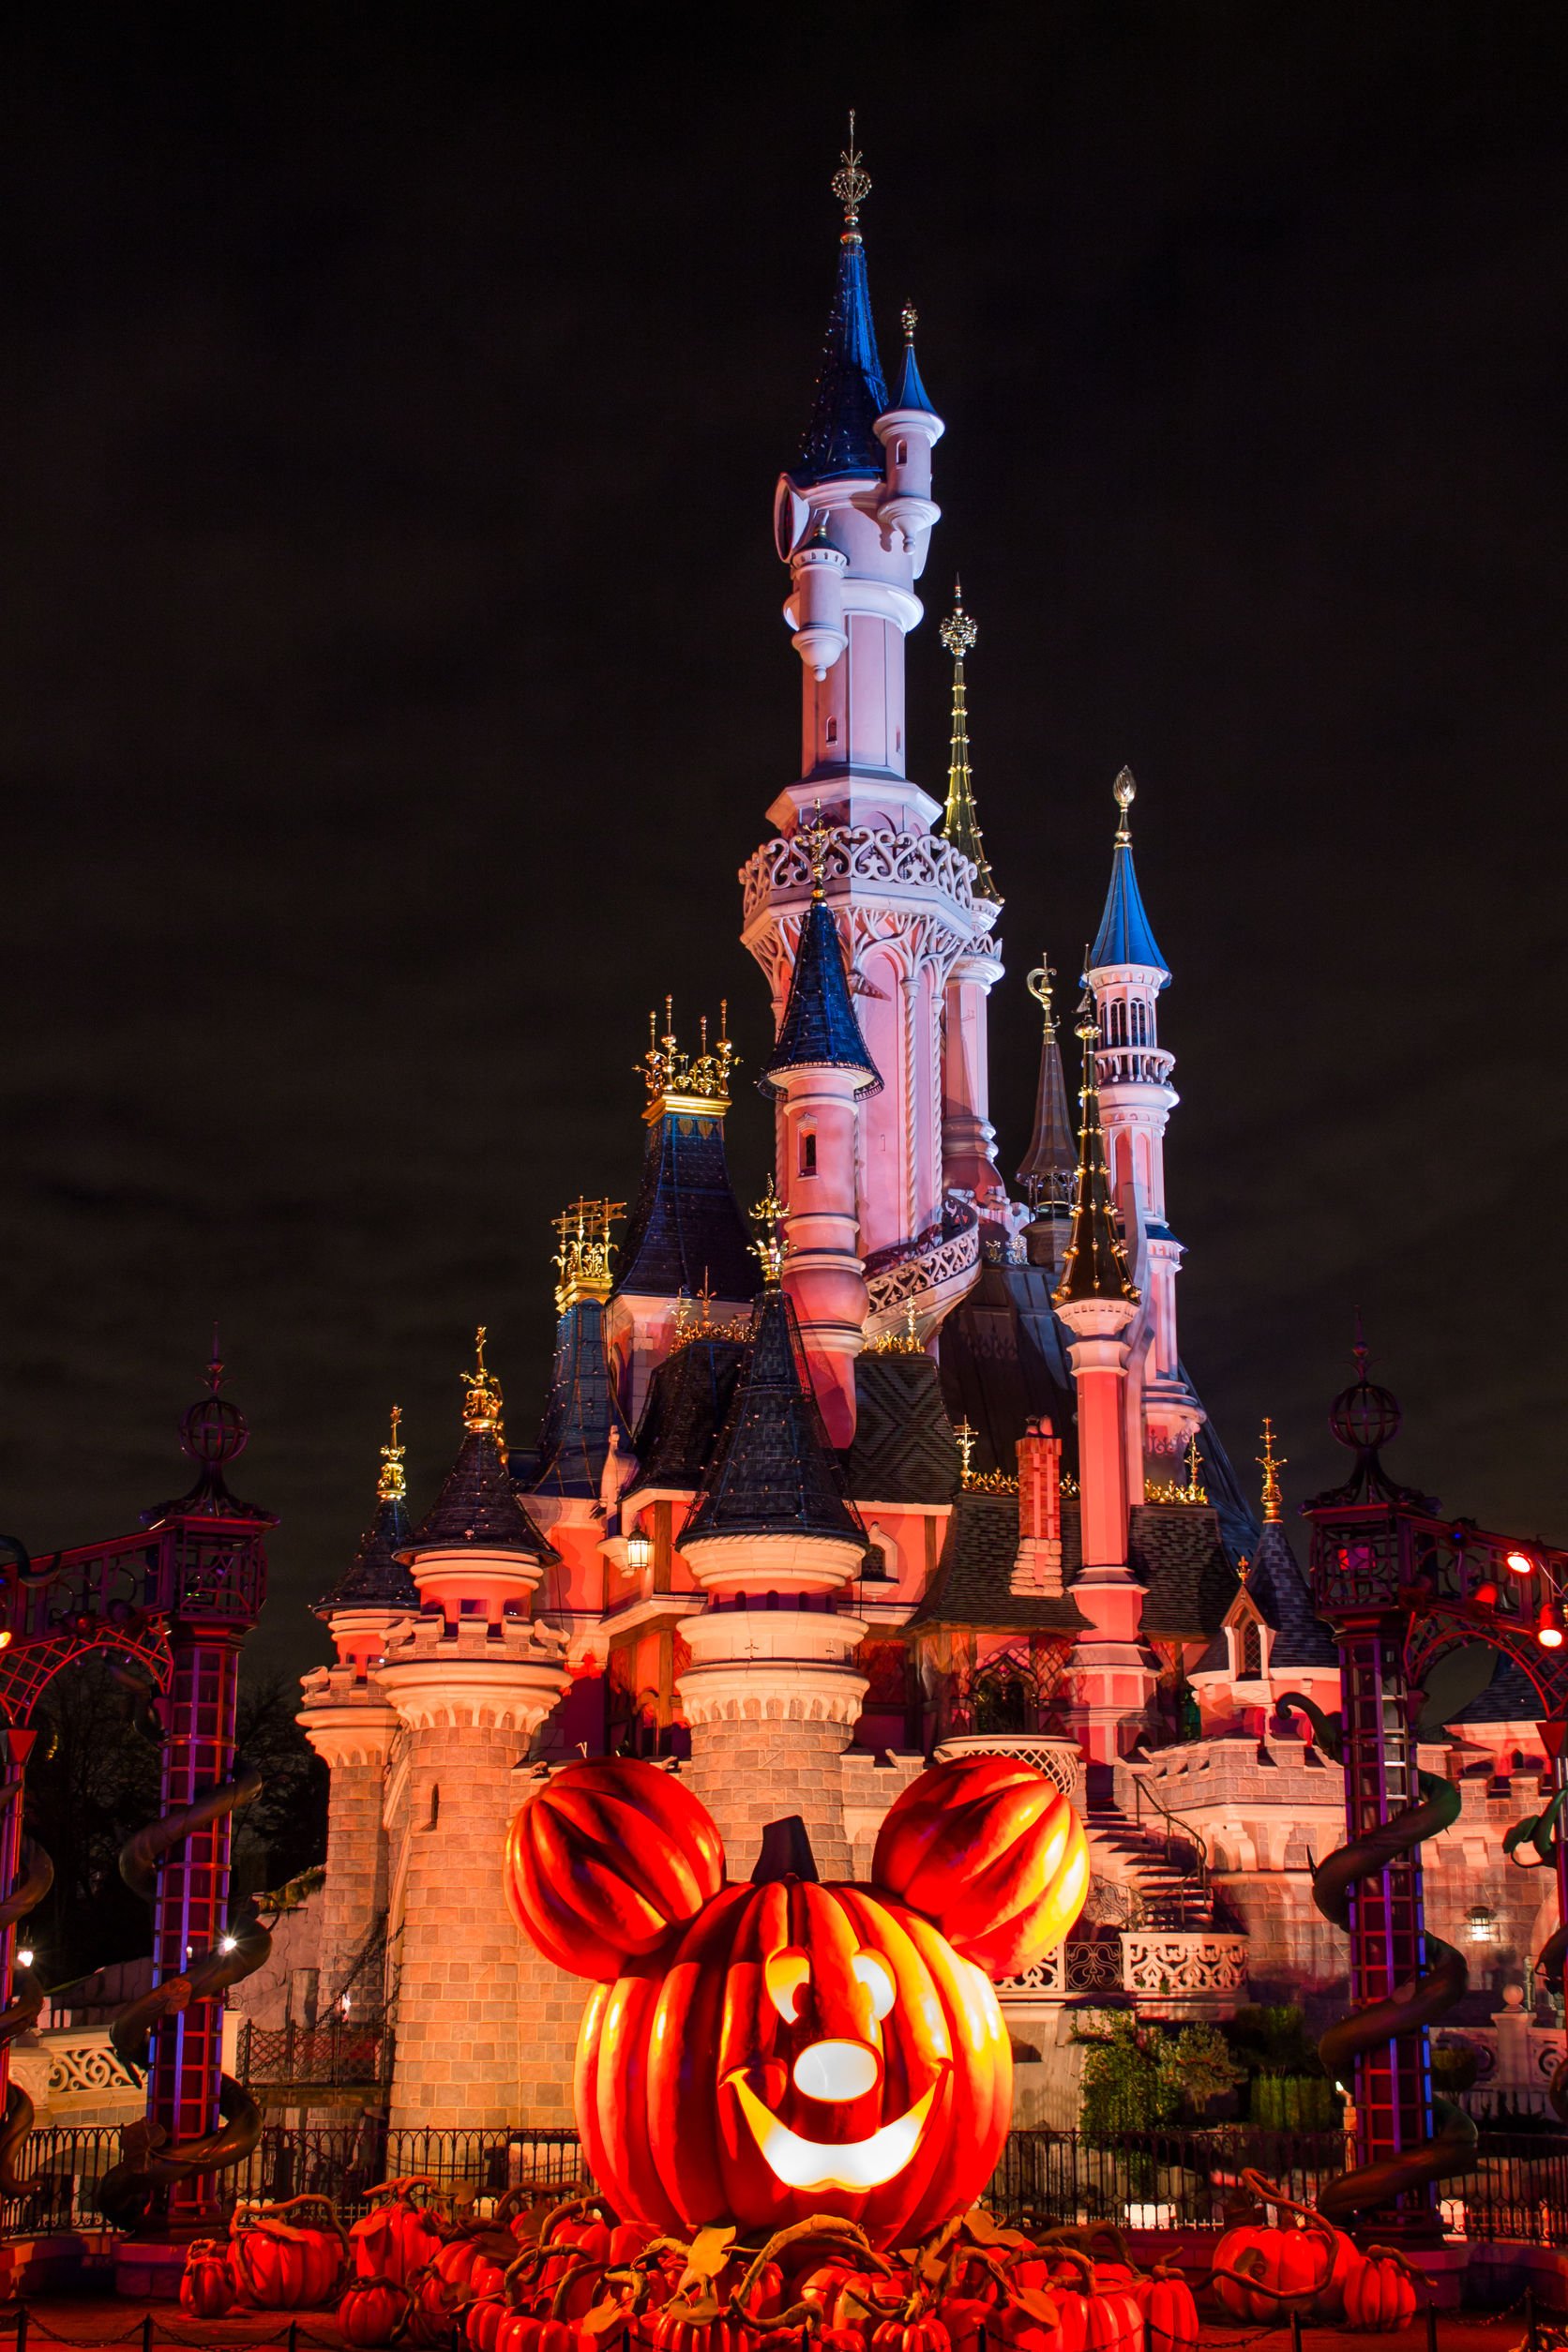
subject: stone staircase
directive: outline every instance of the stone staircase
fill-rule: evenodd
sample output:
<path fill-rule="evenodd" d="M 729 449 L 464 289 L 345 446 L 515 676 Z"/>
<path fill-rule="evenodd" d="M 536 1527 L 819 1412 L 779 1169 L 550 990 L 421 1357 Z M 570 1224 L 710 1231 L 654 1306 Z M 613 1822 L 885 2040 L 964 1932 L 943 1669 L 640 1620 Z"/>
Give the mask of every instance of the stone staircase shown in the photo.
<path fill-rule="evenodd" d="M 1191 1932 L 1212 1928 L 1214 1917 L 1214 1892 L 1201 1852 L 1174 1821 L 1168 1830 L 1158 1816 L 1153 1825 L 1138 1824 L 1115 1802 L 1113 1767 L 1091 1763 L 1084 1768 L 1083 1817 L 1091 1846 L 1092 1861 L 1098 1876 L 1127 1883 L 1137 1890 L 1148 1926 Z"/>

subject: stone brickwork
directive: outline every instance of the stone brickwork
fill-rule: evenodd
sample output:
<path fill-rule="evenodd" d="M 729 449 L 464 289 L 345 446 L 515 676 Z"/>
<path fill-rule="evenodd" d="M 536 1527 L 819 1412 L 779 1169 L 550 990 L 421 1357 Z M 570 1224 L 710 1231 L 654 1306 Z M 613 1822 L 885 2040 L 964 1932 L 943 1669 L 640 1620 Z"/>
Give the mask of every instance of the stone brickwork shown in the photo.
<path fill-rule="evenodd" d="M 724 1841 L 731 1880 L 747 1879 L 759 1855 L 763 1827 L 776 1817 L 798 1813 L 807 1822 L 819 1875 L 823 1880 L 852 1877 L 851 1849 L 845 1824 L 842 1760 L 851 1736 L 840 1722 L 771 1716 L 763 1719 L 733 1718 L 693 1725 L 686 1783 L 711 1812 Z"/>
<path fill-rule="evenodd" d="M 528 1737 L 515 1728 L 470 1724 L 415 1725 L 410 1733 L 408 1859 L 396 1954 L 399 1975 L 396 2070 L 391 2114 L 392 2127 L 504 2127 L 517 2121 L 520 2062 L 520 1959 L 523 1942 L 506 1904 L 501 1867 L 506 1827 L 521 1795 L 514 1773 Z"/>
<path fill-rule="evenodd" d="M 572 2087 L 576 2043 L 583 2008 L 592 1987 L 587 1981 L 558 1969 L 523 1939 L 518 1956 L 519 2103 L 516 2119 L 526 2126 L 572 2126 L 575 2121 Z"/>
<path fill-rule="evenodd" d="M 320 1894 L 319 2002 L 323 2012 L 337 2003 L 354 1978 L 352 1998 L 357 2010 L 379 2005 L 384 1989 L 379 1969 L 374 1983 L 354 1976 L 364 1953 L 384 1929 L 387 1899 L 387 1844 L 383 1820 L 384 1762 L 378 1758 L 337 1763 L 331 1773 L 325 1881 Z"/>

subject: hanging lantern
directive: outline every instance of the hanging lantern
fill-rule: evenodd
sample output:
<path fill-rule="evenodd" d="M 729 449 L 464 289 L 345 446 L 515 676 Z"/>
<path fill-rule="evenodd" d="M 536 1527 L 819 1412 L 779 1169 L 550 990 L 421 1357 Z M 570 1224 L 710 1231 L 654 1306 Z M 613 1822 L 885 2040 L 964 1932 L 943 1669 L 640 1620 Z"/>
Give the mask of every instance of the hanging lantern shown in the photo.
<path fill-rule="evenodd" d="M 628 1570 L 641 1574 L 650 1565 L 653 1554 L 653 1545 L 648 1535 L 640 1529 L 634 1529 L 626 1538 L 626 1560 Z"/>

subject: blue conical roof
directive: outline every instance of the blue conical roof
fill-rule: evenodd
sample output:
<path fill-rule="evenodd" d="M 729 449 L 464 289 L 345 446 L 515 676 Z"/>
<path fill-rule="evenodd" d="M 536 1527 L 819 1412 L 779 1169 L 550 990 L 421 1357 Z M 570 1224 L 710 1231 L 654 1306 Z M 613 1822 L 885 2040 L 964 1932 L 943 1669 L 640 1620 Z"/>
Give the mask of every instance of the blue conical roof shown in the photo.
<path fill-rule="evenodd" d="M 883 456 L 873 428 L 889 405 L 872 322 L 865 249 L 858 234 L 851 233 L 841 240 L 836 288 L 811 414 L 795 471 L 796 481 L 807 483 L 840 475 L 882 473 Z"/>
<path fill-rule="evenodd" d="M 898 383 L 890 404 L 891 409 L 919 411 L 936 415 L 934 405 L 927 395 L 921 377 L 912 339 L 904 345 L 902 367 Z"/>
<path fill-rule="evenodd" d="M 864 1535 L 846 1495 L 842 1472 L 825 1437 L 812 1393 L 801 1375 L 792 1311 L 782 1289 L 765 1289 L 756 1307 L 749 1354 L 742 1367 L 725 1421 L 679 1542 L 683 1550 L 704 1539 L 738 1534 L 784 1534 L 864 1543 Z"/>
<path fill-rule="evenodd" d="M 1151 927 L 1138 889 L 1130 841 L 1119 837 L 1114 851 L 1111 881 L 1101 923 L 1091 952 L 1087 970 L 1093 971 L 1110 966 L 1138 965 L 1168 972 Z"/>
<path fill-rule="evenodd" d="M 760 1091 L 773 1098 L 784 1091 L 776 1082 L 780 1072 L 795 1068 L 838 1067 L 860 1072 L 865 1082 L 855 1090 L 860 1095 L 881 1092 L 882 1082 L 865 1044 L 852 1002 L 837 927 L 823 898 L 814 897 L 808 906 L 799 943 L 785 1015 L 772 1056 L 758 1081 Z"/>
<path fill-rule="evenodd" d="M 630 1453 L 630 1434 L 616 1399 L 605 1341 L 603 1302 L 583 1297 L 566 1308 L 560 1317 L 550 1386 L 536 1452 L 536 1467 L 528 1483 L 533 1492 L 597 1499 L 613 1428 L 619 1444 Z"/>

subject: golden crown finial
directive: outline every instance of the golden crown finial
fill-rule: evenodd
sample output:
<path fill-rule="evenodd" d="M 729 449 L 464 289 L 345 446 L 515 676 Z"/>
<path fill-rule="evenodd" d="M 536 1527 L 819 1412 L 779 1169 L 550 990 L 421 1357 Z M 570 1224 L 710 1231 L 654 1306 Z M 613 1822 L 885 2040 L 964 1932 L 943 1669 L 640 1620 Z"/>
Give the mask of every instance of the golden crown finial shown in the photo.
<path fill-rule="evenodd" d="M 378 1501 L 404 1501 L 407 1493 L 404 1462 L 406 1449 L 400 1440 L 401 1408 L 394 1403 L 390 1411 L 390 1440 L 380 1449 L 382 1467 L 379 1474 L 377 1491 Z"/>
<path fill-rule="evenodd" d="M 553 1220 L 560 1245 L 553 1259 L 560 1276 L 555 1292 L 556 1312 L 562 1315 L 583 1300 L 608 1301 L 612 1288 L 612 1257 L 615 1246 L 610 1236 L 612 1224 L 625 1214 L 626 1203 L 581 1197 Z"/>
<path fill-rule="evenodd" d="M 811 877 L 813 900 L 825 898 L 825 880 L 827 853 L 833 839 L 833 829 L 825 823 L 821 800 L 815 802 L 811 825 L 797 828 L 797 837 L 807 857 Z"/>
<path fill-rule="evenodd" d="M 777 1194 L 771 1172 L 763 1197 L 753 1208 L 751 1214 L 754 1221 L 765 1228 L 763 1238 L 753 1243 L 752 1247 L 762 1267 L 765 1285 L 771 1289 L 779 1286 L 785 1255 L 785 1246 L 777 1231 L 785 1214 L 784 1206 Z"/>
<path fill-rule="evenodd" d="M 499 1380 L 487 1368 L 485 1362 L 486 1326 L 478 1326 L 475 1334 L 475 1371 L 460 1375 L 464 1390 L 463 1419 L 465 1429 L 471 1435 L 492 1435 L 499 1444 L 504 1436 L 502 1416 L 503 1397 Z"/>
<path fill-rule="evenodd" d="M 856 111 L 849 110 L 849 131 L 847 147 L 840 152 L 839 164 L 830 182 L 832 191 L 845 206 L 845 237 L 858 241 L 859 208 L 870 191 L 872 184 L 855 143 Z"/>
<path fill-rule="evenodd" d="M 971 1483 L 972 1459 L 979 1433 L 964 1417 L 954 1428 L 954 1435 L 959 1449 L 961 1460 L 961 1485 L 967 1488 Z"/>
<path fill-rule="evenodd" d="M 1047 1036 L 1054 1040 L 1056 1031 L 1053 1011 L 1053 982 L 1057 975 L 1056 969 L 1048 964 L 1048 952 L 1043 951 L 1041 964 L 1027 973 L 1026 984 L 1029 992 L 1042 1007 Z"/>
<path fill-rule="evenodd" d="M 665 1033 L 658 1035 L 656 1014 L 650 1011 L 650 1043 L 640 1066 L 650 1098 L 645 1115 L 650 1121 L 667 1108 L 679 1108 L 700 1114 L 722 1113 L 730 1107 L 730 1077 L 739 1059 L 728 1034 L 728 1002 L 721 998 L 717 1038 L 710 1046 L 706 1015 L 700 1020 L 701 1047 L 694 1058 L 682 1051 L 673 1027 L 671 997 L 665 1001 Z"/>
<path fill-rule="evenodd" d="M 1118 845 L 1130 845 L 1129 809 L 1137 792 L 1136 781 L 1129 768 L 1124 766 L 1120 770 L 1113 786 L 1113 795 L 1121 812 L 1116 838 Z"/>
<path fill-rule="evenodd" d="M 952 613 L 941 626 L 939 633 L 942 643 L 955 660 L 960 661 L 972 650 L 977 639 L 977 626 L 973 619 L 964 609 L 960 580 L 955 580 L 955 606 Z"/>
<path fill-rule="evenodd" d="M 1261 1497 L 1263 1520 L 1265 1524 L 1281 1522 L 1283 1517 L 1283 1497 L 1278 1472 L 1288 1462 L 1288 1457 L 1275 1455 L 1272 1418 L 1264 1415 L 1262 1425 L 1263 1454 L 1255 1459 L 1264 1472 Z"/>
<path fill-rule="evenodd" d="M 915 332 L 918 322 L 918 313 L 913 302 L 907 302 L 903 305 L 900 315 L 902 330 L 906 346 L 912 346 L 915 337 Z"/>

